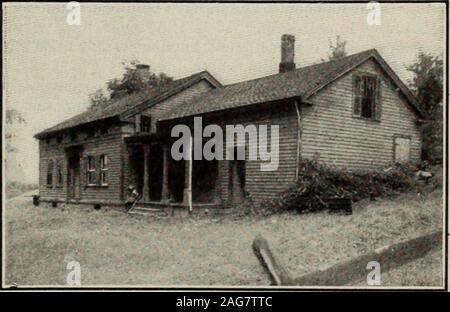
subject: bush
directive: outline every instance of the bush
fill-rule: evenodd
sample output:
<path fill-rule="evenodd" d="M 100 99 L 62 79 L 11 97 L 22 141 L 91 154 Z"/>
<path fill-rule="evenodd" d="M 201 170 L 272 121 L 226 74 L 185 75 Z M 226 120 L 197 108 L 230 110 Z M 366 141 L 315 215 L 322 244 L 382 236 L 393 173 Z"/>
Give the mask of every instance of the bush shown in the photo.
<path fill-rule="evenodd" d="M 298 181 L 283 192 L 276 198 L 266 202 L 261 205 L 261 210 L 266 214 L 282 211 L 295 210 L 302 212 L 315 211 L 327 208 L 327 200 L 333 198 L 350 198 L 354 201 L 358 201 L 363 199 L 392 196 L 402 192 L 410 191 L 414 186 L 416 167 L 410 164 L 404 165 L 397 164 L 383 171 L 357 172 L 353 172 L 342 169 L 337 170 L 321 164 L 314 160 L 304 160 L 300 167 Z"/>

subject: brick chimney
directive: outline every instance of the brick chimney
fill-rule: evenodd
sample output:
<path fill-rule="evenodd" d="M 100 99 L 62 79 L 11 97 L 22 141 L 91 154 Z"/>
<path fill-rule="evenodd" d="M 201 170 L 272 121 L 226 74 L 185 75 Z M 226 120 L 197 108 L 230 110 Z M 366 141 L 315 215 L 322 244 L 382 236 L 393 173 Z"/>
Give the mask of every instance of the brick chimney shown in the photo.
<path fill-rule="evenodd" d="M 294 63 L 295 53 L 295 37 L 294 35 L 284 34 L 281 38 L 281 61 L 279 65 L 279 72 L 282 73 L 289 71 L 295 70 L 296 68 L 296 64 Z"/>
<path fill-rule="evenodd" d="M 136 67 L 136 73 L 142 82 L 146 82 L 149 80 L 150 76 L 150 66 L 146 64 L 137 64 Z"/>

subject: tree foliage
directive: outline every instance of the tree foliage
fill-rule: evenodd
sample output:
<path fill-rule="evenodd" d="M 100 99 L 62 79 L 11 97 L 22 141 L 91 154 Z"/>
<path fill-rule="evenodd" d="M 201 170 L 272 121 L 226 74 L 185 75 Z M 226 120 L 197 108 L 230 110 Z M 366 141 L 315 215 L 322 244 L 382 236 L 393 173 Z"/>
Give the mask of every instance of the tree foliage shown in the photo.
<path fill-rule="evenodd" d="M 170 85 L 173 81 L 173 78 L 163 73 L 155 74 L 149 69 L 148 74 L 143 77 L 138 73 L 137 66 L 140 62 L 136 59 L 129 61 L 123 61 L 122 63 L 124 70 L 121 78 L 115 78 L 108 81 L 106 85 L 106 92 L 100 89 L 90 95 L 91 108 L 105 106 L 103 105 L 108 105 L 110 99 L 118 98 L 124 95 L 131 94 L 138 91 L 156 89 Z"/>
<path fill-rule="evenodd" d="M 6 150 L 8 153 L 17 151 L 17 148 L 15 148 L 12 142 L 15 135 L 14 130 L 14 126 L 18 124 L 22 124 L 26 123 L 26 121 L 23 116 L 22 113 L 15 109 L 6 109 L 5 116 L 5 121 L 7 126 L 5 129 L 5 140 L 6 144 L 5 146 Z"/>
<path fill-rule="evenodd" d="M 405 68 L 413 74 L 413 78 L 408 81 L 408 85 L 415 94 L 419 101 L 422 107 L 426 110 L 429 115 L 428 119 L 424 123 L 421 130 L 423 139 L 422 146 L 422 159 L 432 163 L 441 163 L 443 155 L 443 109 L 442 105 L 443 95 L 443 61 L 441 57 L 435 56 L 420 51 L 415 62 Z"/>
<path fill-rule="evenodd" d="M 408 81 L 409 86 L 415 93 L 422 106 L 428 113 L 432 113 L 442 101 L 443 95 L 443 61 L 440 57 L 421 52 L 418 55 L 416 60 L 410 65 L 405 68 L 413 74 L 413 78 Z"/>
<path fill-rule="evenodd" d="M 328 61 L 333 61 L 341 58 L 347 56 L 346 47 L 347 42 L 345 40 L 341 40 L 340 36 L 338 34 L 336 37 L 336 43 L 334 44 L 330 41 L 329 47 L 330 51 L 328 54 Z M 325 62 L 324 58 L 323 60 L 322 58 L 322 62 Z"/>

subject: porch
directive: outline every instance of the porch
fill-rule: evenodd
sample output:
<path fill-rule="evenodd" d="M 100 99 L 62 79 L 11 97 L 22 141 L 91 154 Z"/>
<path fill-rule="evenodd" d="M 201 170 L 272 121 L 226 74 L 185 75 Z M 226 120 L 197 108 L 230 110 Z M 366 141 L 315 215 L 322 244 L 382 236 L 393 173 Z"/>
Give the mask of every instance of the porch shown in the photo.
<path fill-rule="evenodd" d="M 222 208 L 224 203 L 222 199 L 221 182 L 224 178 L 228 181 L 228 177 L 223 177 L 220 168 L 222 161 L 212 160 L 176 160 L 171 157 L 171 141 L 154 134 L 138 134 L 125 139 L 126 145 L 126 159 L 124 183 L 124 187 L 134 186 L 142 197 L 137 206 L 150 209 L 177 208 L 187 209 L 191 208 Z"/>

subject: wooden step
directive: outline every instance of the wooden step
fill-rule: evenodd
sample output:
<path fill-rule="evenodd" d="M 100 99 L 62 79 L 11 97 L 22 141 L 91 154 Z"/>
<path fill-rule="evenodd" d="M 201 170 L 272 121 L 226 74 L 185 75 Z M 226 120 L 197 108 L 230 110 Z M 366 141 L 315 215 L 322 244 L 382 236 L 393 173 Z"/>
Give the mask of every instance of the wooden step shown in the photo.
<path fill-rule="evenodd" d="M 150 208 L 146 207 L 138 206 L 129 211 L 128 213 L 134 215 L 167 215 L 167 209 L 159 208 Z"/>

